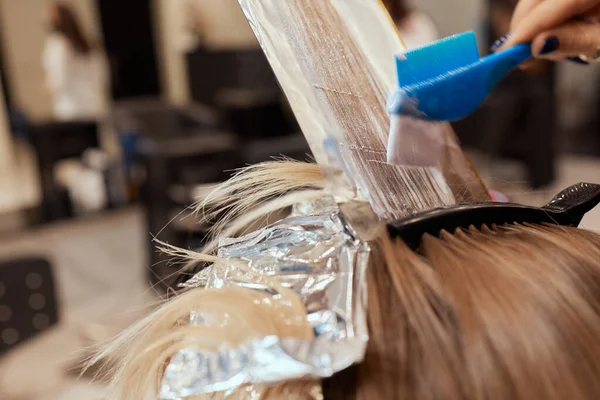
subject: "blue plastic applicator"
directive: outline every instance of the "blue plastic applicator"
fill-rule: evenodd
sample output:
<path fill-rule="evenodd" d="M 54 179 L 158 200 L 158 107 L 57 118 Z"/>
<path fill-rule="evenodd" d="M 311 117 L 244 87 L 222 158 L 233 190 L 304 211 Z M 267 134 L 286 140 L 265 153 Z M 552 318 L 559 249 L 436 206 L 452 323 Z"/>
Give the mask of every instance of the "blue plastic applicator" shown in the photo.
<path fill-rule="evenodd" d="M 397 56 L 398 91 L 391 97 L 388 106 L 389 113 L 407 115 L 430 121 L 453 121 L 461 119 L 474 112 L 486 98 L 490 92 L 509 72 L 532 56 L 530 44 L 521 44 L 508 49 L 479 58 L 478 49 L 475 34 L 471 31 L 446 38 Z"/>

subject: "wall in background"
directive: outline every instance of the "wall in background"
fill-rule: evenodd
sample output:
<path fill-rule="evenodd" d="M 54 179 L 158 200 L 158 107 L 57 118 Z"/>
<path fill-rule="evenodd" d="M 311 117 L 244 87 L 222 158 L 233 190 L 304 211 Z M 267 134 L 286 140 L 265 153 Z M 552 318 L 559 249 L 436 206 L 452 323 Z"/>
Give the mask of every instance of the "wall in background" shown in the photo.
<path fill-rule="evenodd" d="M 187 71 L 185 61 L 185 52 L 193 42 L 186 32 L 186 25 L 194 9 L 197 16 L 195 23 L 198 28 L 203 45 L 210 48 L 244 48 L 258 46 L 255 37 L 241 9 L 237 0 L 154 0 L 155 17 L 156 21 L 155 26 L 158 31 L 157 37 L 159 49 L 159 56 L 163 88 L 169 100 L 176 104 L 184 104 L 188 102 L 190 97 L 187 82 Z"/>
<path fill-rule="evenodd" d="M 27 112 L 30 117 L 36 120 L 45 119 L 52 116 L 52 108 L 50 98 L 45 86 L 44 74 L 41 63 L 42 52 L 47 34 L 46 23 L 47 8 L 52 0 L 0 0 L 0 26 L 5 54 L 6 73 L 10 88 L 13 101 Z M 83 27 L 87 34 L 94 40 L 101 40 L 100 28 L 94 0 L 71 0 L 67 2 L 72 4 L 80 19 Z"/>
<path fill-rule="evenodd" d="M 447 36 L 469 30 L 479 30 L 484 16 L 487 0 L 412 0 L 414 6 L 428 14 L 437 24 L 441 36 Z"/>
<path fill-rule="evenodd" d="M 6 111 L 5 101 L 2 92 L 2 87 L 3 83 L 0 78 L 0 213 L 17 210 L 21 207 L 22 203 L 21 192 L 14 189 L 19 187 L 15 173 L 15 166 L 14 145 L 8 123 L 8 118 Z"/>
<path fill-rule="evenodd" d="M 2 87 L 3 83 L 0 79 L 0 171 L 11 171 L 13 160 L 13 144 L 11 135 L 9 130 L 8 117 L 6 114 L 6 107 L 3 95 L 2 94 Z M 0 176 L 9 176 L 13 174 L 3 172 Z"/>

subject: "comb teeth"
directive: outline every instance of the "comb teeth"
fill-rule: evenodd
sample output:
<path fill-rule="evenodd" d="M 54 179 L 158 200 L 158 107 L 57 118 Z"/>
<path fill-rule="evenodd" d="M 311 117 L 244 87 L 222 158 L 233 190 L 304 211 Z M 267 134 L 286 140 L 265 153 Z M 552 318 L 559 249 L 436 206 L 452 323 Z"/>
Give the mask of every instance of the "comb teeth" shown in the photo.
<path fill-rule="evenodd" d="M 420 48 L 409 51 L 396 57 L 397 74 L 399 87 L 403 87 L 427 80 L 472 63 L 479 59 L 479 55 L 475 33 L 472 31 L 467 32 L 445 38 Z"/>

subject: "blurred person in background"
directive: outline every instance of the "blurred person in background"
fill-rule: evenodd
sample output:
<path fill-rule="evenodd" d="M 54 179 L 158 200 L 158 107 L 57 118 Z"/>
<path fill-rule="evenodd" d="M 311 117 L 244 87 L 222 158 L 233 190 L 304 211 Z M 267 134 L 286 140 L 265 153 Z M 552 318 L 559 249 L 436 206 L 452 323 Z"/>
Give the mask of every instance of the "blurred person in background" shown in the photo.
<path fill-rule="evenodd" d="M 93 119 L 97 120 L 105 114 L 109 89 L 108 74 L 103 52 L 86 37 L 76 16 L 72 9 L 65 3 L 57 2 L 50 6 L 48 12 L 49 35 L 46 41 L 43 56 L 43 65 L 46 75 L 46 83 L 52 97 L 54 112 L 56 118 L 63 121 L 72 120 Z"/>
<path fill-rule="evenodd" d="M 382 0 L 388 11 L 395 22 L 400 33 L 403 41 L 407 48 L 411 49 L 425 45 L 439 39 L 439 35 L 438 30 L 431 18 L 425 14 L 409 6 L 405 0 Z"/>

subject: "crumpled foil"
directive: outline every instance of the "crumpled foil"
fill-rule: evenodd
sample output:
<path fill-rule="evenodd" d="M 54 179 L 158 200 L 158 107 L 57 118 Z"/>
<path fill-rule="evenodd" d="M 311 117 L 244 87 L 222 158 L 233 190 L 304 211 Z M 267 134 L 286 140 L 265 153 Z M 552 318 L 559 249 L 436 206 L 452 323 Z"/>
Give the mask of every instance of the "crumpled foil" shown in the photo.
<path fill-rule="evenodd" d="M 314 329 L 314 339 L 305 340 L 272 336 L 250 341 L 241 346 L 216 353 L 208 353 L 193 349 L 185 349 L 173 356 L 164 372 L 160 395 L 160 399 L 178 399 L 193 395 L 232 390 L 244 385 L 270 384 L 301 378 L 321 378 L 328 377 L 363 359 L 368 337 L 366 322 L 366 270 L 370 250 L 368 244 L 355 238 L 345 226 L 330 201 L 296 206 L 290 217 L 240 238 L 222 240 L 218 252 L 220 257 L 246 262 L 252 272 L 262 276 L 276 277 L 285 286 L 290 288 L 301 298 L 307 309 L 308 321 Z M 250 276 L 247 270 L 241 270 L 233 265 L 214 265 L 200 272 L 183 286 L 192 287 L 221 288 L 227 286 L 241 286 L 259 290 L 274 290 Z M 202 318 L 193 314 L 190 318 L 191 323 L 203 324 Z"/>

